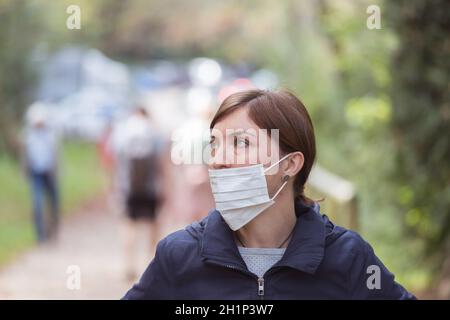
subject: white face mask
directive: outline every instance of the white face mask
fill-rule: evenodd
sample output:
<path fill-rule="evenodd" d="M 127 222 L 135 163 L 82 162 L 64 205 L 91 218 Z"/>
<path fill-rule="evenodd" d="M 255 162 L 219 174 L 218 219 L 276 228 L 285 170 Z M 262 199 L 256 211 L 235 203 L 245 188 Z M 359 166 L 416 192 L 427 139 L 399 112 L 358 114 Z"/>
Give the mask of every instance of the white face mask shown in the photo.
<path fill-rule="evenodd" d="M 216 205 L 216 208 L 220 213 L 225 221 L 234 232 L 241 228 L 266 209 L 275 203 L 274 200 L 288 182 L 286 180 L 271 199 L 269 196 L 267 184 L 265 176 L 265 172 L 269 170 L 276 165 L 288 157 L 290 153 L 265 170 L 262 164 L 236 168 L 218 169 L 217 170 L 211 169 L 209 171 L 210 182 Z"/>

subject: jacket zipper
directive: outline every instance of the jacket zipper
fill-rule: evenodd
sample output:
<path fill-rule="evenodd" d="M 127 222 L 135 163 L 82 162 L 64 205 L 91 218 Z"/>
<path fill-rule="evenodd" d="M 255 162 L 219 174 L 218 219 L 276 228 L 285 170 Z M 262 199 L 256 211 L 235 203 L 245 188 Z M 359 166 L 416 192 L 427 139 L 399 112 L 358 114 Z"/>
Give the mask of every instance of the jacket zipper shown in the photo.
<path fill-rule="evenodd" d="M 264 278 L 262 277 L 258 277 L 257 280 L 258 289 L 257 290 L 257 294 L 259 297 L 261 301 L 262 299 L 263 301 L 265 292 L 264 287 Z M 237 268 L 231 265 L 226 265 L 227 268 L 231 268 L 232 269 L 241 271 L 254 277 L 254 274 L 251 273 L 246 271 L 246 270 L 239 268 Z"/>
<path fill-rule="evenodd" d="M 265 278 L 262 277 L 258 278 L 258 295 L 262 301 L 264 298 L 264 279 Z"/>
<path fill-rule="evenodd" d="M 216 262 L 209 260 L 208 263 L 214 264 L 220 266 L 228 268 L 242 272 L 256 279 L 257 279 L 257 294 L 262 301 L 264 298 L 265 291 L 264 286 L 264 278 L 262 277 L 258 277 L 252 273 L 247 270 L 231 265 L 226 265 Z"/>

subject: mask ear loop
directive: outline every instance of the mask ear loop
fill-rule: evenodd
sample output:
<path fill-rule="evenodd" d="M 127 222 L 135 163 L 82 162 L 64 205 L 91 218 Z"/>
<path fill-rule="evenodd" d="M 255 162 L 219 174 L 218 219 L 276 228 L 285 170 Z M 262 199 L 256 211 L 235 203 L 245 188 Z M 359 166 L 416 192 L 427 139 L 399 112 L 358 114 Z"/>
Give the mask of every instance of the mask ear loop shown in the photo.
<path fill-rule="evenodd" d="M 270 166 L 267 168 L 263 170 L 263 173 L 267 172 L 269 170 L 280 163 L 280 162 L 284 160 L 289 156 L 292 154 L 290 153 L 286 155 L 275 163 Z"/>
<path fill-rule="evenodd" d="M 285 182 L 282 185 L 271 199 L 272 200 L 274 200 L 283 189 L 288 182 L 288 181 L 290 177 L 289 175 L 285 175 L 282 180 L 283 181 Z"/>

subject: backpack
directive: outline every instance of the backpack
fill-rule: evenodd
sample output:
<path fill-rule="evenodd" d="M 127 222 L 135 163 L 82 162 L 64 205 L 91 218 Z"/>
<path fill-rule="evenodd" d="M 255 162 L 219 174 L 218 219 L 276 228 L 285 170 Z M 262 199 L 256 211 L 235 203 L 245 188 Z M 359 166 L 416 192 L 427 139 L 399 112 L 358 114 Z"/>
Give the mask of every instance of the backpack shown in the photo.
<path fill-rule="evenodd" d="M 141 138 L 130 141 L 128 152 L 128 167 L 129 193 L 132 195 L 150 195 L 154 191 L 157 177 L 157 170 L 158 156 L 156 148 L 156 137 L 139 137 Z"/>

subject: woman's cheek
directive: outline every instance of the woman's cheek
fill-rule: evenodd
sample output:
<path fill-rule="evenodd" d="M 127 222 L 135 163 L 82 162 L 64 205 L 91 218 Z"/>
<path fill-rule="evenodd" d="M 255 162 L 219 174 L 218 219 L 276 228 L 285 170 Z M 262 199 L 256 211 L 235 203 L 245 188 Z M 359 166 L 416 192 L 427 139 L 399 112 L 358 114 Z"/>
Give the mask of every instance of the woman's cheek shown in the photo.
<path fill-rule="evenodd" d="M 279 179 L 279 177 L 276 173 L 276 175 L 267 175 L 266 177 L 267 181 L 266 179 L 268 185 L 269 197 L 273 197 L 273 196 L 280 186 L 280 183 L 278 183 Z"/>

